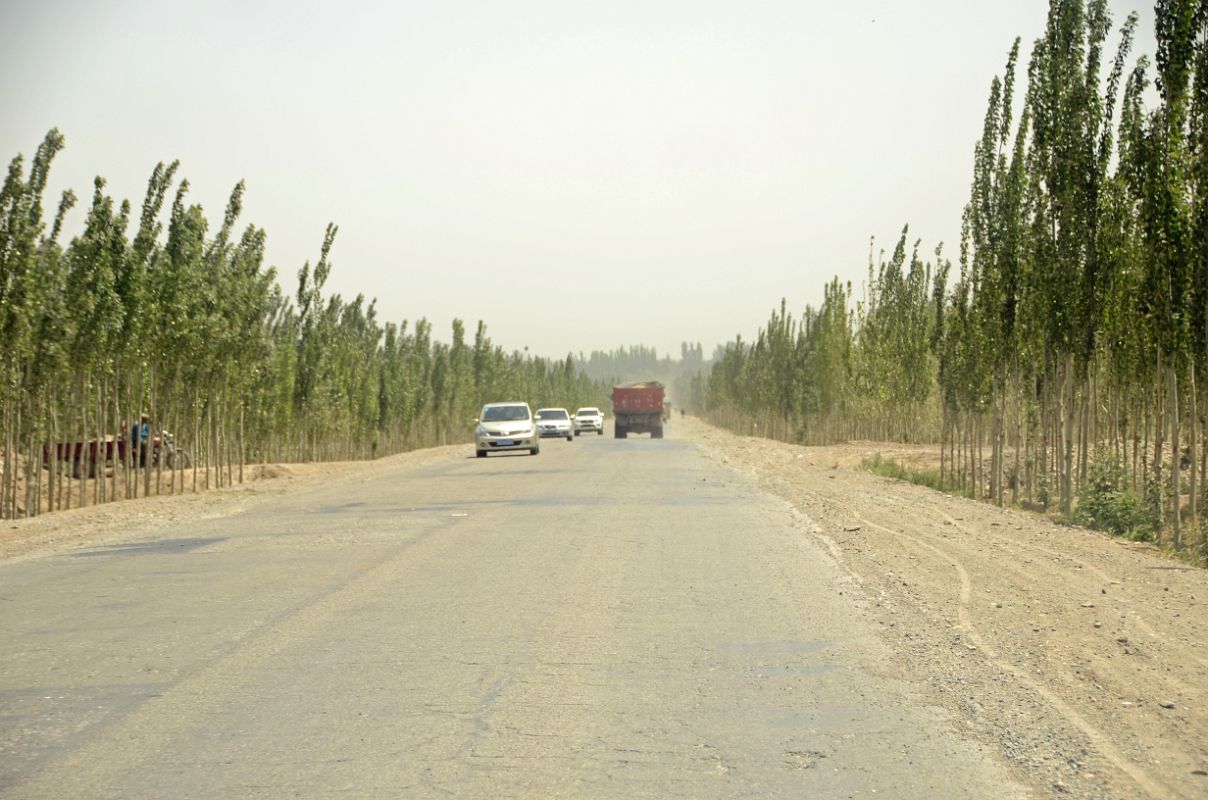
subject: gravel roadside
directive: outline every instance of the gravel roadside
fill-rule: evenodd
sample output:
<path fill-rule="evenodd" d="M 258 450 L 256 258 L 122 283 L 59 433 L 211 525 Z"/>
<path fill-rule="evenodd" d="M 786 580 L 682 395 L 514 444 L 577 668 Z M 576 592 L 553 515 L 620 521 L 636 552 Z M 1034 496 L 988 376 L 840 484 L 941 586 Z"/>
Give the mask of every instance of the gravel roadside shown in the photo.
<path fill-rule="evenodd" d="M 700 444 L 708 456 L 748 475 L 801 512 L 804 531 L 821 542 L 863 588 L 903 674 L 924 675 L 936 701 L 959 715 L 973 737 L 993 745 L 1039 789 L 1064 798 L 1208 797 L 1208 573 L 1164 558 L 1157 551 L 1079 528 L 1061 527 L 1035 515 L 1002 509 L 853 469 L 855 446 L 805 447 L 731 434 L 688 418 L 683 433 Z"/>

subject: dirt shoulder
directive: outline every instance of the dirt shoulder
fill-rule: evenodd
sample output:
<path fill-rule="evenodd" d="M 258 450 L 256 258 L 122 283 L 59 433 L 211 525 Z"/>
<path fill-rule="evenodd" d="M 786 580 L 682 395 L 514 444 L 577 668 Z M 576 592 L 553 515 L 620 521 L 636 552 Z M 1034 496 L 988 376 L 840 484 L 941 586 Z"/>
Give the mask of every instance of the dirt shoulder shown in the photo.
<path fill-rule="evenodd" d="M 873 613 L 895 650 L 899 670 L 929 684 L 936 701 L 958 714 L 973 736 L 995 747 L 1044 794 L 1088 798 L 1207 797 L 1208 786 L 1208 573 L 1165 558 L 1152 549 L 1079 528 L 1060 527 L 1034 515 L 1006 510 L 872 475 L 857 468 L 862 458 L 878 451 L 875 444 L 861 443 L 832 447 L 804 447 L 734 435 L 686 418 L 683 433 L 702 444 L 707 455 L 757 479 L 761 487 L 783 498 L 802 514 L 802 524 L 863 587 Z M 879 452 L 901 460 L 900 446 L 884 446 Z"/>
<path fill-rule="evenodd" d="M 255 465 L 247 468 L 244 483 L 194 494 L 163 495 L 114 502 L 46 514 L 30 519 L 0 520 L 0 560 L 34 557 L 68 548 L 135 539 L 150 532 L 202 519 L 212 519 L 236 514 L 262 499 L 303 492 L 320 482 L 351 480 L 378 475 L 384 469 L 417 467 L 445 459 L 464 458 L 466 450 L 465 444 L 408 452 L 371 461 Z"/>

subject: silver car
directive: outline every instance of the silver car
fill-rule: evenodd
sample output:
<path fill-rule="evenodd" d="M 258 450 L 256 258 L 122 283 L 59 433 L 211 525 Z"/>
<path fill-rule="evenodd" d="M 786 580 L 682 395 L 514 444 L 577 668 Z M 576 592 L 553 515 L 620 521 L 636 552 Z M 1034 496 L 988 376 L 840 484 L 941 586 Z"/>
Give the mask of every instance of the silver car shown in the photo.
<path fill-rule="evenodd" d="M 487 403 L 483 408 L 475 432 L 477 458 L 485 457 L 491 452 L 522 450 L 527 449 L 531 455 L 538 455 L 540 443 L 534 423 L 532 411 L 527 403 L 521 402 Z"/>
<path fill-rule="evenodd" d="M 598 408 L 592 407 L 585 407 L 577 410 L 574 415 L 574 435 L 578 436 L 582 432 L 589 432 L 594 431 L 599 435 L 603 435 L 604 419 L 602 412 Z"/>
<path fill-rule="evenodd" d="M 568 441 L 573 441 L 573 428 L 570 413 L 564 408 L 543 408 L 537 410 L 535 414 L 538 432 L 541 437 L 555 437 L 564 438 Z"/>

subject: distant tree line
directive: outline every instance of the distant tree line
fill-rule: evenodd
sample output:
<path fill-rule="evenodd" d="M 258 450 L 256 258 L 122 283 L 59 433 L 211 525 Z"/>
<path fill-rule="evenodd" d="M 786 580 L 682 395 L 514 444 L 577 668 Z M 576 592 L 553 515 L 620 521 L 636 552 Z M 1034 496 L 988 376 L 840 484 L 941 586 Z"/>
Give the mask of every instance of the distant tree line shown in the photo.
<path fill-rule="evenodd" d="M 674 403 L 687 407 L 693 407 L 692 383 L 705 369 L 707 364 L 701 343 L 682 342 L 680 359 L 674 359 L 668 355 L 659 355 L 656 348 L 643 345 L 624 346 L 610 351 L 593 351 L 586 357 L 581 352 L 578 360 L 589 377 L 607 384 L 654 380 L 664 383 L 668 388 L 668 395 Z"/>
<path fill-rule="evenodd" d="M 580 371 L 572 357 L 553 362 L 494 345 L 481 321 L 472 335 L 455 319 L 448 344 L 434 340 L 430 322 L 380 323 L 374 302 L 325 293 L 336 226 L 328 225 L 317 262 L 301 267 L 295 294 L 287 296 L 264 261 L 266 233 L 252 224 L 237 232 L 245 186 L 236 185 L 218 227 L 212 230 L 201 206 L 188 203 L 188 181 L 177 180 L 178 164 L 159 164 L 153 171 L 140 209 L 108 196 L 103 178 L 96 178 L 81 233 L 63 245 L 64 219 L 78 201 L 72 190 L 63 193 L 48 220 L 44 200 L 51 163 L 65 143 L 61 133 L 51 130 L 28 165 L 20 155 L 11 161 L 0 195 L 0 491 L 0 516 L 8 518 L 120 498 L 230 484 L 242 480 L 245 464 L 257 462 L 372 458 L 420 446 L 466 440 L 481 402 L 498 398 L 571 406 L 603 403 L 606 388 Z M 136 442 L 139 417 L 145 414 L 153 427 L 170 429 L 192 458 L 169 461 L 116 443 Z M 78 452 L 59 443 L 86 443 Z"/>
<path fill-rule="evenodd" d="M 1131 14 L 1115 35 L 1105 0 L 1051 0 L 1045 34 L 1033 44 L 1021 101 L 1016 103 L 1019 42 L 1010 50 L 1004 74 L 992 81 L 983 131 L 974 151 L 971 196 L 964 212 L 957 272 L 939 249 L 928 263 L 903 234 L 891 256 L 875 260 L 861 298 L 838 279 L 827 285 L 822 304 L 794 318 L 783 303 L 753 341 L 733 340 L 696 387 L 714 420 L 802 442 L 830 442 L 854 437 L 941 442 L 943 482 L 994 503 L 1028 500 L 1072 514 L 1076 498 L 1095 488 L 1134 501 L 1166 543 L 1177 549 L 1206 541 L 1202 531 L 1189 537 L 1183 528 L 1199 524 L 1204 496 L 1208 392 L 1208 1 L 1160 0 L 1156 5 L 1156 58 L 1129 61 L 1138 19 Z"/>

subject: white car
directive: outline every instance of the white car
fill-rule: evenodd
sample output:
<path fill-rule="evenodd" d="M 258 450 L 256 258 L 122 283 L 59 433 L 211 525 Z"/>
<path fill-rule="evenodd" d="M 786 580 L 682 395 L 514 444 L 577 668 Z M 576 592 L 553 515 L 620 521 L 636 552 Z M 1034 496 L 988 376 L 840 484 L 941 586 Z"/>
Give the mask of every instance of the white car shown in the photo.
<path fill-rule="evenodd" d="M 598 408 L 592 407 L 585 407 L 577 410 L 574 415 L 574 435 L 576 436 L 585 431 L 589 432 L 594 431 L 599 435 L 603 435 L 604 423 L 604 417 L 602 413 Z"/>
<path fill-rule="evenodd" d="M 563 408 L 542 408 L 534 412 L 539 436 L 543 438 L 550 437 L 566 438 L 567 441 L 573 441 L 573 429 L 572 422 L 569 412 Z"/>
<path fill-rule="evenodd" d="M 491 452 L 501 452 L 527 449 L 531 455 L 538 455 L 540 442 L 535 426 L 531 409 L 526 402 L 502 402 L 485 405 L 478 420 L 475 435 L 477 457 L 485 457 Z"/>

